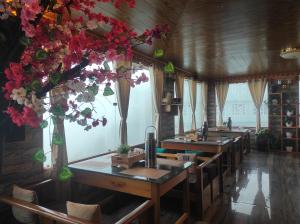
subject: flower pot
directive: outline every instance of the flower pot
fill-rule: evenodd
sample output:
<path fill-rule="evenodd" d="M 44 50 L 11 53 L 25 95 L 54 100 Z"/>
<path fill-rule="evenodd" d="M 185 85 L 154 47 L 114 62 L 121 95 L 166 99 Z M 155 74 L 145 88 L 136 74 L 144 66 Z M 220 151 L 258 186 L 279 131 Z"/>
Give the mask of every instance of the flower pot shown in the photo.
<path fill-rule="evenodd" d="M 293 122 L 291 121 L 289 122 L 287 122 L 285 123 L 286 127 L 292 127 L 293 126 Z"/>
<path fill-rule="evenodd" d="M 292 116 L 294 113 L 294 111 L 292 110 L 287 110 L 286 115 L 288 116 Z"/>
<path fill-rule="evenodd" d="M 291 132 L 286 132 L 286 138 L 292 138 L 293 137 L 293 133 Z"/>
<path fill-rule="evenodd" d="M 293 150 L 293 146 L 287 146 L 285 147 L 287 152 L 292 152 Z"/>

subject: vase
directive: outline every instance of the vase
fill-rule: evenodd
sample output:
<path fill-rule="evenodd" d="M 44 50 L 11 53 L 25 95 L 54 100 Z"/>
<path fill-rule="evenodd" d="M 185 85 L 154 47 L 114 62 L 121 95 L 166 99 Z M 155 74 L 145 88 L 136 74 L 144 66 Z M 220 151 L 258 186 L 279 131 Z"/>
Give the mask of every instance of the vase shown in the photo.
<path fill-rule="evenodd" d="M 287 116 L 291 116 L 295 113 L 294 112 L 293 110 L 289 111 L 291 110 L 287 110 L 286 114 Z"/>
<path fill-rule="evenodd" d="M 285 147 L 287 152 L 292 152 L 293 150 L 293 146 L 287 146 Z"/>
<path fill-rule="evenodd" d="M 293 122 L 286 122 L 285 125 L 286 123 L 286 127 L 292 127 L 293 126 Z"/>
<path fill-rule="evenodd" d="M 293 133 L 291 132 L 286 132 L 286 138 L 292 138 L 293 137 Z"/>

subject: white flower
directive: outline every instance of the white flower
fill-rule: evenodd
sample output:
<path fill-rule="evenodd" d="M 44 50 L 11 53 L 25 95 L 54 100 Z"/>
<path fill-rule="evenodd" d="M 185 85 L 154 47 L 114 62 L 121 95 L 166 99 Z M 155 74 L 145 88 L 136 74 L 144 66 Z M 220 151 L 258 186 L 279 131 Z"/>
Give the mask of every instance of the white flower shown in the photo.
<path fill-rule="evenodd" d="M 18 104 L 22 104 L 20 105 L 24 104 L 25 99 L 26 95 L 26 91 L 27 93 L 26 89 L 25 89 L 22 87 L 18 89 L 13 89 L 12 94 L 10 96 L 12 99 L 18 102 Z"/>

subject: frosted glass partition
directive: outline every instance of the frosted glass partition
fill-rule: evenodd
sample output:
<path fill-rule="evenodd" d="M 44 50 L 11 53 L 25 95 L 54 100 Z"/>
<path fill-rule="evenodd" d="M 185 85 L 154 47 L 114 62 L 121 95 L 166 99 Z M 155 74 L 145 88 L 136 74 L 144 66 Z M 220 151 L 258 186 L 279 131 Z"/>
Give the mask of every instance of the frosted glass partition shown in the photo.
<path fill-rule="evenodd" d="M 184 128 L 184 132 L 190 131 L 192 127 L 192 113 L 190 101 L 189 81 L 188 79 L 185 79 L 184 82 L 183 105 L 183 114 Z"/>
<path fill-rule="evenodd" d="M 256 109 L 251 96 L 247 83 L 234 83 L 229 85 L 229 88 L 223 114 L 223 120 L 225 123 L 228 119 L 228 117 L 232 117 L 232 125 L 240 127 L 256 127 Z M 266 86 L 263 102 L 261 108 L 261 127 L 268 127 L 268 86 Z M 219 109 L 217 104 L 217 122 L 219 119 Z M 218 105 L 217 98 L 216 100 Z"/>
<path fill-rule="evenodd" d="M 135 72 L 131 77 L 134 78 L 144 73 L 149 79 L 149 81 L 136 86 L 131 88 L 130 96 L 128 114 L 127 121 L 128 145 L 135 145 L 139 144 L 144 143 L 145 135 L 145 128 L 150 125 L 154 125 L 154 112 L 153 104 L 152 91 L 150 79 L 150 73 L 148 69 L 142 69 L 144 70 L 139 70 Z"/>

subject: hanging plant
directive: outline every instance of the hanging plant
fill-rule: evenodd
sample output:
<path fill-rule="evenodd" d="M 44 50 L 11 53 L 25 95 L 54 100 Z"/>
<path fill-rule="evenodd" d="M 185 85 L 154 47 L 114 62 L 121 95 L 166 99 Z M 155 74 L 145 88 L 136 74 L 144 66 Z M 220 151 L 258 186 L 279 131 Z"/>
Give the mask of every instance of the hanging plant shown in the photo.
<path fill-rule="evenodd" d="M 54 122 L 57 118 L 66 119 L 81 125 L 86 131 L 101 124 L 105 125 L 107 121 L 105 117 L 101 119 L 94 117 L 94 110 L 93 103 L 98 92 L 100 84 L 113 82 L 122 77 L 127 79 L 133 85 L 149 80 L 145 75 L 131 79 L 132 69 L 126 67 L 118 68 L 113 72 L 107 61 L 115 61 L 132 60 L 133 48 L 141 44 L 152 44 L 154 39 L 164 39 L 169 29 L 167 25 L 157 26 L 142 33 L 138 34 L 125 23 L 95 10 L 98 2 L 105 4 L 113 3 L 118 8 L 124 3 L 131 8 L 135 6 L 135 0 L 69 0 L 59 1 L 51 0 L 45 1 L 33 0 L 27 1 L 23 0 L 1 1 L 1 13 L 0 18 L 4 20 L 10 17 L 18 17 L 21 21 L 21 28 L 24 32 L 24 36 L 20 40 L 25 49 L 18 63 L 11 63 L 4 71 L 7 81 L 3 89 L 6 99 L 10 102 L 6 111 L 14 123 L 19 126 L 26 125 L 45 128 L 48 122 L 41 119 L 44 112 L 48 111 Z M 44 99 L 47 92 L 57 88 L 65 90 L 56 96 L 59 100 L 54 99 L 56 105 L 45 104 Z M 109 27 L 102 35 L 96 38 L 88 33 L 104 26 Z M 103 95 L 108 96 L 114 93 L 107 83 Z M 154 55 L 162 56 L 164 51 L 158 50 Z M 77 96 L 74 100 L 69 100 L 69 94 Z M 90 110 L 87 110 L 85 104 L 89 105 Z"/>

